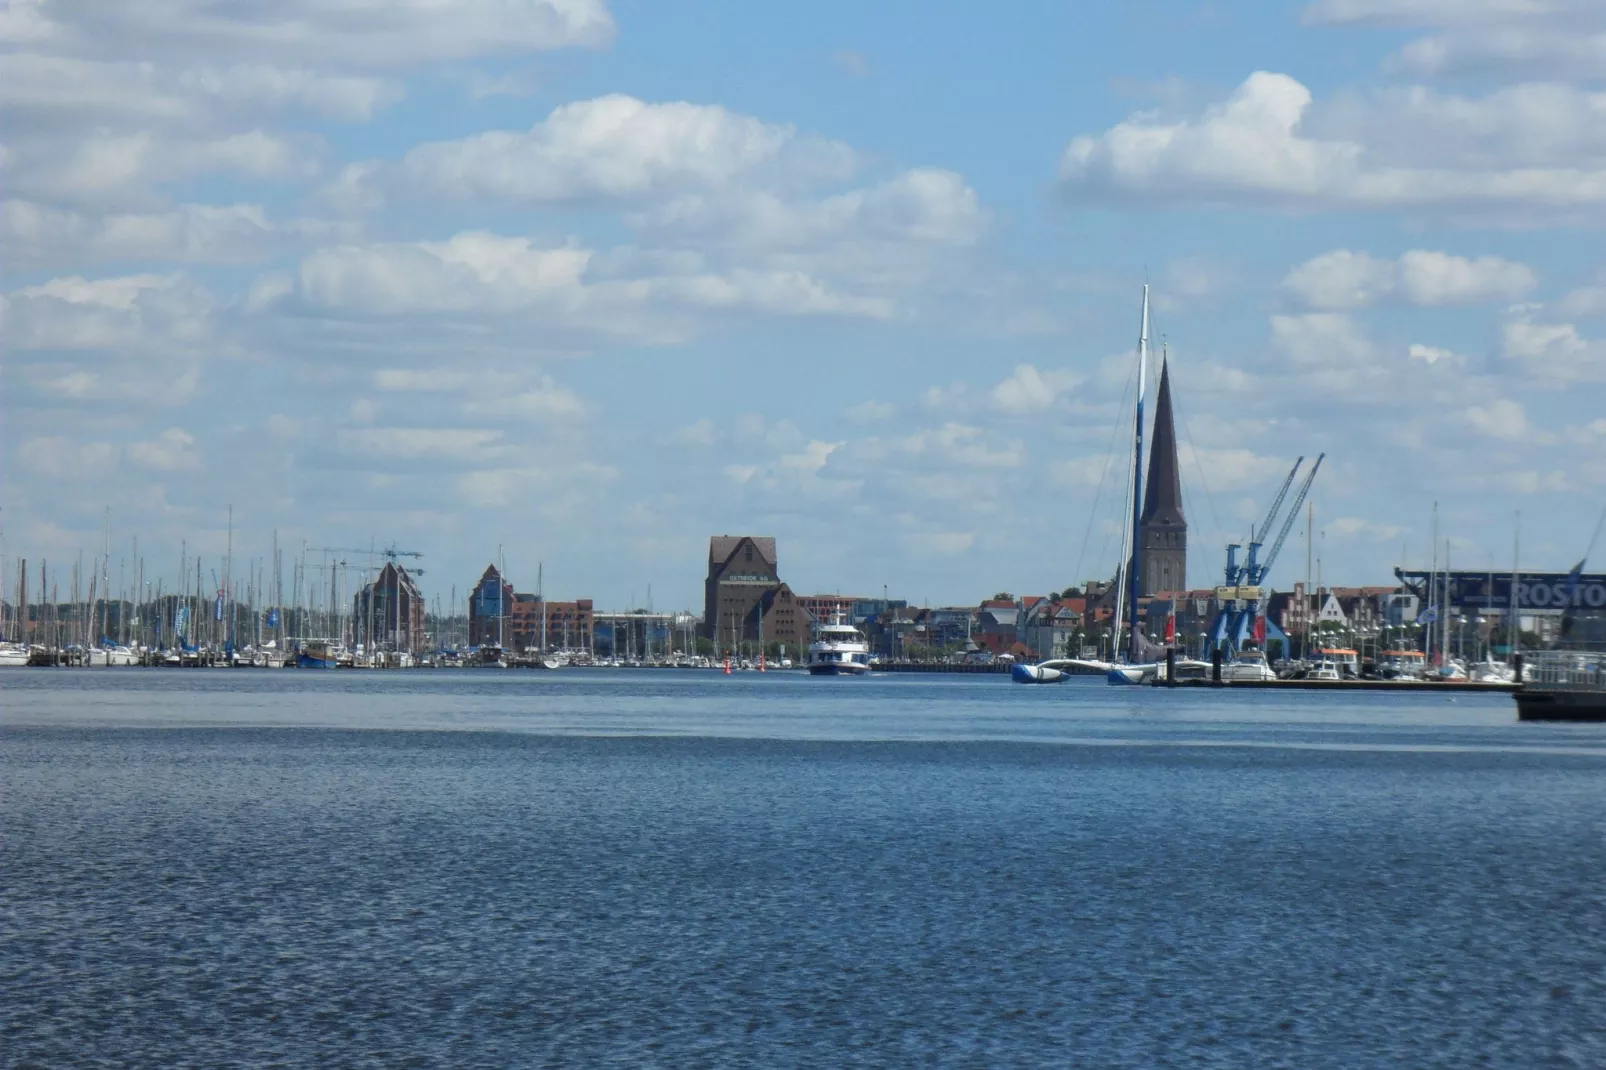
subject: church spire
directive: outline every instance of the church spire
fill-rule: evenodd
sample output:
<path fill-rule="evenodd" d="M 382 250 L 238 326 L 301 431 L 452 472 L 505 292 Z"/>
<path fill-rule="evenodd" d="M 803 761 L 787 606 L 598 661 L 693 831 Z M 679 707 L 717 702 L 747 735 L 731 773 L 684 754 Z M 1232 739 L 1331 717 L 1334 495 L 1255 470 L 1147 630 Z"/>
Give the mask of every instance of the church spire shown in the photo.
<path fill-rule="evenodd" d="M 1184 514 L 1170 384 L 1168 360 L 1163 358 L 1153 428 L 1139 532 L 1143 551 L 1141 585 L 1143 595 L 1180 592 L 1187 589 L 1186 547 L 1187 527 Z"/>
<path fill-rule="evenodd" d="M 1152 436 L 1144 501 L 1140 522 L 1144 525 L 1154 524 L 1175 525 L 1185 524 L 1169 379 L 1168 361 L 1163 359 Z"/>

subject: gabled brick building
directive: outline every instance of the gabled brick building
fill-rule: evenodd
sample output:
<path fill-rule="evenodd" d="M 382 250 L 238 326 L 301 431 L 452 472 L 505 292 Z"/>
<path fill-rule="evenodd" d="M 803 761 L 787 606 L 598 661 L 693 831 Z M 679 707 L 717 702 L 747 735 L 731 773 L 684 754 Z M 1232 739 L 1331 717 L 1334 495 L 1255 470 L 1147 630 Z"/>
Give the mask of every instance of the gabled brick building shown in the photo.
<path fill-rule="evenodd" d="M 705 608 L 701 636 L 713 641 L 720 651 L 748 642 L 782 643 L 799 650 L 809 642 L 812 618 L 779 576 L 775 538 L 769 536 L 711 536 L 705 592 Z"/>

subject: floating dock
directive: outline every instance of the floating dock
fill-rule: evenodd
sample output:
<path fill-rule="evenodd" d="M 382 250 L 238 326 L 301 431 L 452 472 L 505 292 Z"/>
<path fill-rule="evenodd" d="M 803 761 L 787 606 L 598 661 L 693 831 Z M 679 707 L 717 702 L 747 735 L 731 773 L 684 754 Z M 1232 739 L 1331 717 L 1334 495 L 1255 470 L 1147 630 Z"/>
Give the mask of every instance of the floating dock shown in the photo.
<path fill-rule="evenodd" d="M 1259 681 L 1241 681 L 1183 680 L 1172 684 L 1159 680 L 1154 686 L 1163 687 L 1245 690 L 1250 689 L 1356 692 L 1403 692 L 1461 694 L 1469 693 L 1508 694 L 1519 692 L 1522 688 L 1520 684 L 1499 682 L 1352 679 L 1338 680 L 1279 679 Z"/>
<path fill-rule="evenodd" d="M 1526 684 L 1515 695 L 1519 721 L 1585 722 L 1606 722 L 1606 652 L 1582 650 L 1554 650 L 1535 653 L 1529 656 L 1529 673 Z"/>

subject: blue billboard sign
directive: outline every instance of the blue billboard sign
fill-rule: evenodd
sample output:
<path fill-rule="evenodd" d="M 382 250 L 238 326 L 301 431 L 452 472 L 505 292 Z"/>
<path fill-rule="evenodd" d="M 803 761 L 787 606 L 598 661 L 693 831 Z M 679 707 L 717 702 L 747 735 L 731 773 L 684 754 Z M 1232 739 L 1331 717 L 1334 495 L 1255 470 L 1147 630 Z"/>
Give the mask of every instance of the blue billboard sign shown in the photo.
<path fill-rule="evenodd" d="M 1466 572 L 1449 572 L 1449 603 L 1463 610 L 1509 610 L 1514 604 L 1520 612 L 1545 611 L 1559 613 L 1568 610 L 1587 613 L 1606 612 L 1606 574 L 1575 574 L 1568 572 L 1520 573 L 1516 575 L 1516 597 L 1513 601 L 1513 577 L 1510 573 Z M 1408 588 L 1428 601 L 1437 602 L 1438 598 L 1425 598 L 1430 573 L 1398 570 L 1396 574 Z M 1434 593 L 1442 591 L 1445 573 L 1435 573 L 1433 580 Z"/>

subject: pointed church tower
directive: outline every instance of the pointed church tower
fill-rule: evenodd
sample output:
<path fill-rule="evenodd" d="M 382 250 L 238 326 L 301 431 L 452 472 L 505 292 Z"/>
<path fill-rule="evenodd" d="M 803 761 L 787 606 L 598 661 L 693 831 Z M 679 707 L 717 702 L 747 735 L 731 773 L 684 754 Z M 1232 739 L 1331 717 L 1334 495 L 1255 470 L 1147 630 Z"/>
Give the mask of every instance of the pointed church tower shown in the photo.
<path fill-rule="evenodd" d="M 1146 596 L 1161 592 L 1186 591 L 1186 543 L 1187 527 L 1184 515 L 1167 361 L 1163 361 L 1154 421 L 1143 507 L 1139 523 L 1139 534 L 1142 556 L 1141 593 Z"/>

